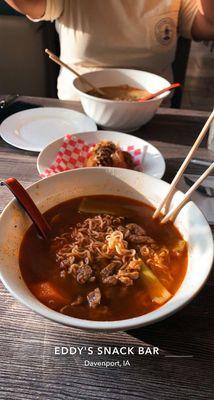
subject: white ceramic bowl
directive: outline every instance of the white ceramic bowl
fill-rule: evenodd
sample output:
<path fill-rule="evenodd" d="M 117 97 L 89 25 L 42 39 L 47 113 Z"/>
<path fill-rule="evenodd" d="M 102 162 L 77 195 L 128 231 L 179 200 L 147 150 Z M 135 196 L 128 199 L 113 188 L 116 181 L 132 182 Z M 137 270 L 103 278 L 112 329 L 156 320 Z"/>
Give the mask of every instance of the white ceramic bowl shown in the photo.
<path fill-rule="evenodd" d="M 154 99 L 144 102 L 117 101 L 104 99 L 92 96 L 86 93 L 90 88 L 83 84 L 79 78 L 75 78 L 73 84 L 79 94 L 84 111 L 90 117 L 100 126 L 107 129 L 111 129 L 128 131 L 132 131 L 147 123 L 155 114 L 163 99 L 168 96 L 169 92 L 163 94 Z M 115 86 L 123 84 L 127 84 L 134 87 L 143 88 L 153 93 L 170 85 L 170 83 L 165 79 L 157 75 L 143 71 L 128 69 L 104 69 L 104 70 L 87 73 L 83 75 L 85 77 L 93 84 L 98 87 L 111 86 Z"/>
<path fill-rule="evenodd" d="M 151 324 L 165 318 L 178 310 L 191 300 L 198 292 L 206 281 L 212 266 L 213 258 L 213 241 L 211 231 L 203 215 L 194 203 L 190 202 L 185 206 L 176 218 L 175 224 L 184 237 L 188 242 L 188 266 L 186 275 L 182 284 L 176 294 L 168 302 L 158 309 L 147 314 L 134 318 L 118 321 L 103 322 L 78 319 L 61 314 L 48 308 L 37 300 L 27 287 L 21 275 L 18 260 L 20 246 L 24 234 L 31 223 L 27 215 L 14 199 L 4 210 L 0 219 L 0 276 L 3 283 L 13 296 L 37 313 L 57 322 L 78 328 L 90 330 L 105 331 L 125 330 Z M 61 173 L 40 181 L 29 187 L 28 191 L 42 212 L 43 212 L 59 203 L 78 196 L 98 194 L 109 194 L 120 195 L 136 199 L 156 206 L 166 193 L 170 185 L 165 182 L 139 172 L 129 170 L 108 168 L 85 168 Z M 172 202 L 172 206 L 178 203 L 183 197 L 183 192 L 176 192 Z M 200 324 L 200 314 L 197 320 Z"/>
<path fill-rule="evenodd" d="M 119 146 L 125 148 L 131 145 L 138 149 L 142 149 L 145 147 L 147 147 L 146 153 L 142 163 L 137 170 L 160 179 L 164 175 L 165 169 L 165 161 L 163 156 L 156 147 L 155 147 L 148 142 L 140 138 L 124 133 L 120 132 L 108 131 L 98 131 L 91 132 L 84 132 L 73 135 L 83 140 L 88 144 L 98 143 L 103 140 L 108 140 L 113 142 Z M 39 155 L 37 161 L 37 167 L 39 174 L 43 174 L 47 168 L 48 168 L 53 164 L 59 150 L 62 145 L 64 138 L 60 138 L 47 146 Z"/>

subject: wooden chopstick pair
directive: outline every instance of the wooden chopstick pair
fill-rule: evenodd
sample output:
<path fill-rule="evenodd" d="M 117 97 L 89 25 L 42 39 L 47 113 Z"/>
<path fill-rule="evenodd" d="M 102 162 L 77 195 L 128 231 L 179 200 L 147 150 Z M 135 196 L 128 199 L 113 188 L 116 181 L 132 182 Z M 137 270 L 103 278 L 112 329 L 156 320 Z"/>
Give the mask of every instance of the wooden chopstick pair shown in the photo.
<path fill-rule="evenodd" d="M 48 49 L 45 49 L 45 53 L 47 53 L 50 59 L 60 66 L 65 68 L 67 69 L 74 74 L 85 84 L 86 84 L 98 93 L 99 95 L 104 96 L 105 96 L 105 93 L 99 88 L 95 86 L 83 76 L 81 75 L 71 67 L 67 64 L 66 64 L 61 60 L 53 53 Z"/>
<path fill-rule="evenodd" d="M 213 110 L 192 147 L 188 154 L 171 183 L 169 190 L 164 198 L 156 209 L 153 215 L 153 218 L 157 218 L 160 214 L 160 213 L 164 206 L 167 207 L 172 197 L 177 184 L 181 178 L 183 174 L 191 159 L 197 150 L 201 142 L 205 136 L 214 117 L 214 110 Z M 192 194 L 200 185 L 214 169 L 214 161 L 186 193 L 182 201 L 175 207 L 166 214 L 161 221 L 161 223 L 165 223 L 174 218 L 185 204 L 187 203 L 189 199 Z"/>

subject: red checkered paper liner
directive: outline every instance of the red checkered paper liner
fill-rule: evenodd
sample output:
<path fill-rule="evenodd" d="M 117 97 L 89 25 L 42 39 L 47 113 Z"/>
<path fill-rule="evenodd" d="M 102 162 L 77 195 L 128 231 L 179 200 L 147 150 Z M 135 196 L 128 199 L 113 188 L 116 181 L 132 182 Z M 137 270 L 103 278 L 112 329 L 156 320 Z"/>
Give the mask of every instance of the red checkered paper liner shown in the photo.
<path fill-rule="evenodd" d="M 57 173 L 73 169 L 84 167 L 84 164 L 89 155 L 91 148 L 96 144 L 88 144 L 83 140 L 70 134 L 66 134 L 64 138 L 61 146 L 59 150 L 53 163 L 42 173 L 39 175 L 43 178 L 50 176 Z M 122 150 L 127 151 L 132 155 L 136 170 L 139 169 L 145 156 L 147 149 L 146 145 L 141 148 L 137 148 L 133 146 L 119 146 Z"/>

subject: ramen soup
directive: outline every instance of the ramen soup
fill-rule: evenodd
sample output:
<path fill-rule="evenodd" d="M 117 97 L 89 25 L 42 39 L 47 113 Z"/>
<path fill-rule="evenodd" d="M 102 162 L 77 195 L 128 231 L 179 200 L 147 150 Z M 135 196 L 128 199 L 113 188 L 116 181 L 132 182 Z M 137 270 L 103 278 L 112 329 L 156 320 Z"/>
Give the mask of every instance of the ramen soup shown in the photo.
<path fill-rule="evenodd" d="M 138 88 L 132 87 L 128 85 L 120 85 L 118 86 L 100 87 L 100 88 L 106 95 L 106 97 L 100 94 L 96 91 L 93 89 L 87 92 L 89 94 L 96 97 L 104 98 L 112 100 L 134 101 L 136 101 L 142 98 L 149 93 L 147 90 Z"/>
<path fill-rule="evenodd" d="M 44 304 L 50 308 L 67 315 L 83 319 L 104 321 L 125 319 L 143 315 L 160 307 L 174 295 L 183 281 L 187 267 L 187 245 L 174 225 L 170 222 L 161 226 L 159 220 L 152 220 L 153 208 L 140 202 L 126 198 L 114 196 L 90 196 L 70 200 L 56 206 L 45 213 L 45 217 L 49 222 L 52 228 L 50 237 L 46 240 L 40 238 L 34 226 L 30 227 L 26 233 L 21 245 L 19 260 L 21 272 L 24 280 L 32 293 Z"/>

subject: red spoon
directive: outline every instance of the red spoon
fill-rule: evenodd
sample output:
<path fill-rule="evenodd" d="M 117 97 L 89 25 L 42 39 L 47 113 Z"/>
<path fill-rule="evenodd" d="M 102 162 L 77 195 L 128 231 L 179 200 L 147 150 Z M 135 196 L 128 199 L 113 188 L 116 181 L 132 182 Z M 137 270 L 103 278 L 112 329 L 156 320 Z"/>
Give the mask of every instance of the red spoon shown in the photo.
<path fill-rule="evenodd" d="M 173 83 L 173 84 L 154 93 L 149 93 L 142 98 L 137 100 L 139 102 L 143 102 L 154 98 L 165 92 L 173 90 L 173 89 L 181 86 L 181 84 L 179 83 Z"/>
<path fill-rule="evenodd" d="M 32 199 L 29 195 L 28 193 L 23 187 L 15 178 L 11 177 L 0 183 L 1 186 L 7 186 L 8 188 L 14 195 L 21 205 L 25 210 L 37 228 L 39 232 L 45 240 L 47 238 L 48 234 L 51 230 L 50 226 L 44 217 L 41 213 Z"/>

